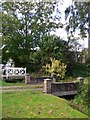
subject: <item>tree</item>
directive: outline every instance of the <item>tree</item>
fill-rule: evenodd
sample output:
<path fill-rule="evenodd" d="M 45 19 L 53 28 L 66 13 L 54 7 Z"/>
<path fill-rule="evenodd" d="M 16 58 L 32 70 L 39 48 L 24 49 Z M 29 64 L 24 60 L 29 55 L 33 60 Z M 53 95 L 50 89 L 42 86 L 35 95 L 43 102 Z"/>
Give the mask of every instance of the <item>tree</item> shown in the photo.
<path fill-rule="evenodd" d="M 68 44 L 68 42 L 56 36 L 51 36 L 50 33 L 51 31 L 56 29 L 57 28 L 62 27 L 62 25 L 60 22 L 60 16 L 56 15 L 54 21 L 52 17 L 52 16 L 56 3 L 44 2 L 39 2 L 34 4 L 33 2 L 4 2 L 2 5 L 2 26 L 3 38 L 2 36 L 3 44 L 5 44 L 6 45 L 2 52 L 2 59 L 3 63 L 6 63 L 9 58 L 11 58 L 14 60 L 15 66 L 18 66 L 27 67 L 27 69 L 32 70 L 32 71 L 37 70 L 50 61 L 50 57 L 54 58 L 61 61 L 61 62 L 65 62 L 67 64 L 70 59 L 67 59 L 69 53 L 70 53 L 69 49 L 72 47 Z M 55 19 L 58 19 L 59 22 L 57 23 L 56 24 Z"/>
<path fill-rule="evenodd" d="M 43 36 L 42 40 L 39 45 L 40 49 L 36 51 L 38 52 L 35 53 L 35 58 L 37 59 L 33 59 L 39 61 L 37 62 L 41 69 L 42 68 L 43 68 L 44 65 L 49 64 L 51 60 L 49 59 L 52 58 L 58 60 L 66 64 L 67 66 L 67 71 L 66 73 L 70 74 L 72 72 L 72 68 L 73 69 L 76 62 L 76 51 L 72 50 L 74 49 L 78 46 L 75 46 L 76 42 L 72 44 L 69 40 L 69 42 L 62 39 L 61 38 L 54 35 L 53 36 L 49 35 L 51 36 Z"/>
<path fill-rule="evenodd" d="M 41 39 L 43 40 L 41 41 L 39 46 L 42 52 L 42 54 L 45 54 L 41 56 L 45 57 L 44 56 L 46 55 L 47 60 L 46 61 L 50 60 L 51 57 L 62 61 L 65 62 L 66 58 L 66 54 L 68 54 L 65 52 L 69 50 L 68 42 L 62 39 L 61 38 L 54 35 L 51 36 L 50 34 L 49 36 L 45 36 Z"/>
<path fill-rule="evenodd" d="M 3 35 L 2 40 L 4 45 L 5 44 L 6 46 L 4 50 L 3 48 L 2 55 L 2 59 L 3 63 L 7 61 L 10 56 L 14 61 L 15 62 L 15 66 L 26 66 L 28 67 L 33 61 L 31 57 L 34 52 L 35 54 L 35 48 L 40 46 L 39 45 L 39 44 L 43 36 L 45 35 L 47 36 L 50 32 L 52 30 L 61 26 L 61 24 L 60 23 L 56 24 L 52 19 L 52 14 L 54 10 L 55 6 L 56 3 L 44 2 L 39 2 L 34 4 L 33 2 L 6 2 L 2 3 L 2 29 Z"/>
<path fill-rule="evenodd" d="M 67 65 L 67 54 L 69 53 L 70 45 L 69 47 L 68 42 L 62 39 L 61 38 L 54 35 L 50 35 L 46 36 L 47 35 L 43 36 L 41 41 L 39 43 L 39 49 L 38 49 L 35 51 L 34 52 L 31 57 L 32 59 L 33 57 L 33 61 L 35 64 L 35 66 L 34 66 L 37 71 L 39 71 L 39 68 L 43 69 L 43 66 L 49 63 L 50 63 L 50 58 L 54 58 L 61 61 L 62 62 L 66 63 Z"/>
<path fill-rule="evenodd" d="M 88 57 L 90 60 L 90 2 L 72 2 L 74 3 L 65 10 L 66 19 L 67 19 L 69 15 L 69 23 L 66 28 L 66 30 L 67 32 L 72 34 L 73 35 L 77 29 L 79 31 L 82 38 L 85 38 L 87 34 L 88 31 Z"/>

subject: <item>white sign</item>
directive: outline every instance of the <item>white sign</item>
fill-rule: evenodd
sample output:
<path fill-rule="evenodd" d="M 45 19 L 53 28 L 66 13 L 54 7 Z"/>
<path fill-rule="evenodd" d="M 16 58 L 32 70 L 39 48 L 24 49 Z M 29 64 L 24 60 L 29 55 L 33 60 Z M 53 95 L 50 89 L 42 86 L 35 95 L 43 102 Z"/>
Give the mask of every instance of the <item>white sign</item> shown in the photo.
<path fill-rule="evenodd" d="M 26 68 L 22 68 L 14 67 L 6 67 L 5 69 L 4 67 L 3 74 L 4 74 L 8 76 L 25 76 L 26 74 Z"/>

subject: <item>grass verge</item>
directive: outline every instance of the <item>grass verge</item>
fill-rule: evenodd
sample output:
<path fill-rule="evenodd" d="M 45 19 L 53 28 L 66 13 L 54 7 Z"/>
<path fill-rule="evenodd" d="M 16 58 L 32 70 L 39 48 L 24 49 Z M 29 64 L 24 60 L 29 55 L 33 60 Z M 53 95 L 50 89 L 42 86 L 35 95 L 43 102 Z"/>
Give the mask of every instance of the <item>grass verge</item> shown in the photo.
<path fill-rule="evenodd" d="M 55 96 L 49 94 L 45 94 L 39 91 L 31 90 L 33 91 L 27 91 L 11 92 L 7 92 L 3 93 L 2 98 L 3 102 L 2 103 L 2 117 L 5 118 L 88 118 L 88 116 L 72 108 L 66 100 L 59 98 Z"/>

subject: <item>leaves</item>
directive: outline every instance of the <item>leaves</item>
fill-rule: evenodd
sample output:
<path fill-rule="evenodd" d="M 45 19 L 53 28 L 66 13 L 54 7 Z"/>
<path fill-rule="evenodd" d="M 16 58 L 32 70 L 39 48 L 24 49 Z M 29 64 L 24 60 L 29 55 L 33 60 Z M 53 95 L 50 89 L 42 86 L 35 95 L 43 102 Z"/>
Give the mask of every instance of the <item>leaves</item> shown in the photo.
<path fill-rule="evenodd" d="M 65 64 L 60 62 L 59 60 L 53 59 L 51 57 L 50 61 L 51 59 L 51 66 L 50 64 L 46 64 L 45 68 L 46 72 L 50 73 L 48 74 L 56 75 L 57 79 L 59 78 L 63 79 L 65 75 L 66 69 L 66 65 Z"/>
<path fill-rule="evenodd" d="M 3 63 L 7 62 L 8 58 L 11 57 L 14 61 L 17 67 L 18 66 L 22 66 L 25 64 L 27 64 L 29 67 L 29 63 L 32 62 L 30 57 L 35 51 L 36 53 L 35 48 L 39 46 L 40 47 L 42 37 L 46 35 L 47 36 L 50 32 L 50 31 L 54 29 L 58 26 L 54 21 L 52 22 L 49 20 L 51 19 L 55 4 L 55 3 L 46 2 L 42 2 L 36 3 L 35 4 L 32 2 L 3 2 L 2 5 L 2 24 L 3 40 L 3 44 L 6 44 L 7 47 L 2 51 L 2 57 Z M 24 59 L 25 55 L 27 56 L 25 62 L 24 61 L 23 57 Z M 8 53 L 6 52 L 7 50 L 8 52 Z M 9 57 L 4 57 L 7 56 Z"/>
<path fill-rule="evenodd" d="M 70 6 L 67 8 L 66 7 L 65 13 L 65 17 L 66 15 L 65 19 L 69 18 L 69 26 L 70 26 L 68 30 L 69 32 L 71 27 L 74 31 L 78 28 L 80 29 L 80 31 L 82 34 L 83 36 L 83 33 L 86 33 L 86 28 L 88 28 L 87 24 L 86 20 L 87 22 L 89 11 L 88 10 L 88 6 L 85 2 L 81 3 L 83 2 L 79 3 L 81 2 L 76 2 L 74 3 Z"/>

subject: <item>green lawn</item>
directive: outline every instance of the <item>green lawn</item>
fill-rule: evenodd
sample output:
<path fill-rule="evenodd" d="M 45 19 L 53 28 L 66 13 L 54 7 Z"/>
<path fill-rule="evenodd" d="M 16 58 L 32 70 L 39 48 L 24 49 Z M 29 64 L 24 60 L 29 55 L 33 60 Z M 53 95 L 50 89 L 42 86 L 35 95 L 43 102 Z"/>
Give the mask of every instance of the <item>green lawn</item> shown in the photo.
<path fill-rule="evenodd" d="M 21 86 L 26 84 L 23 82 L 12 83 L 8 83 L 1 80 L 0 81 L 0 86 Z"/>
<path fill-rule="evenodd" d="M 17 92 L 6 92 L 4 93 L 3 91 L 2 98 L 2 109 L 3 107 L 2 112 L 2 117 L 5 118 L 87 118 L 87 116 L 80 112 L 72 108 L 66 100 L 59 98 L 55 96 L 49 94 L 45 94 L 39 91 L 21 91 Z"/>
<path fill-rule="evenodd" d="M 0 91 L 0 120 L 1 120 L 2 116 L 2 93 Z"/>

